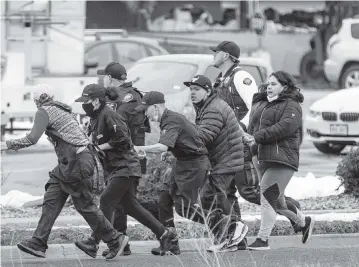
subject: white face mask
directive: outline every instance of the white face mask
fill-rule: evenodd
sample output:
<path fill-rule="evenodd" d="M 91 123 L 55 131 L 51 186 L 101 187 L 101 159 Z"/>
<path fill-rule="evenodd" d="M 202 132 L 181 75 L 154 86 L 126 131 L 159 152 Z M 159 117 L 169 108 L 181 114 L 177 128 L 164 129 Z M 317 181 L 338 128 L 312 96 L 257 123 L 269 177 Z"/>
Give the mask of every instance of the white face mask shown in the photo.
<path fill-rule="evenodd" d="M 267 96 L 267 100 L 270 102 L 271 102 L 278 99 L 278 95 L 276 95 L 272 97 Z"/>

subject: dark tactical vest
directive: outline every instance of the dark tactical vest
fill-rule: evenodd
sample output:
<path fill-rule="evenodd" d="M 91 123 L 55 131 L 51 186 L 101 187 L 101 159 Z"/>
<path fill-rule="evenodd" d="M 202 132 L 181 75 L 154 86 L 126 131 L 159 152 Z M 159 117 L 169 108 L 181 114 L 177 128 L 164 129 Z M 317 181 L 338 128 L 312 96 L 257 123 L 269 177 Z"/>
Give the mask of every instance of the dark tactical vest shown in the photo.
<path fill-rule="evenodd" d="M 233 109 L 239 123 L 244 117 L 245 117 L 249 110 L 241 97 L 238 93 L 235 86 L 234 81 L 234 76 L 236 72 L 243 70 L 236 64 L 230 68 L 222 78 L 218 79 L 214 86 L 214 87 L 218 94 L 220 98 L 227 102 L 232 109 Z M 240 90 L 242 88 L 237 88 Z"/>

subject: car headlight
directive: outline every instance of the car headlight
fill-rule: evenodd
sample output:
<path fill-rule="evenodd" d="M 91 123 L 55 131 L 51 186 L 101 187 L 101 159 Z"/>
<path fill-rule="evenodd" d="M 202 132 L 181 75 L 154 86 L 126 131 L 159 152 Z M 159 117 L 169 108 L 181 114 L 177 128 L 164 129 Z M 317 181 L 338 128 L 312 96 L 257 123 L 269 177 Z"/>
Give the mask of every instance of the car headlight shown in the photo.
<path fill-rule="evenodd" d="M 318 117 L 322 115 L 322 113 L 321 112 L 310 109 L 309 111 L 309 115 L 312 117 Z"/>

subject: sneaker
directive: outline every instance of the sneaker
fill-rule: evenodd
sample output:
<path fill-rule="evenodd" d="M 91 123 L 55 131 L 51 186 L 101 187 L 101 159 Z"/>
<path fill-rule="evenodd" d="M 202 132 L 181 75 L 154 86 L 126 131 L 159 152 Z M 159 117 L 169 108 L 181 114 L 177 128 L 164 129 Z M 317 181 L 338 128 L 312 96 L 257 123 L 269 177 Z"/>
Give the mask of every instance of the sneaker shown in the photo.
<path fill-rule="evenodd" d="M 172 244 L 173 241 L 177 240 L 177 236 L 175 228 L 171 227 L 167 227 L 169 228 L 166 228 L 165 232 L 160 239 L 160 256 L 166 255 L 170 255 L 172 254 L 171 250 Z"/>
<path fill-rule="evenodd" d="M 248 226 L 244 224 L 240 221 L 239 221 L 237 222 L 236 223 L 236 227 L 234 232 L 230 238 L 228 243 L 228 247 L 237 246 L 245 237 L 248 232 Z"/>
<path fill-rule="evenodd" d="M 252 244 L 248 246 L 248 249 L 251 250 L 269 250 L 270 248 L 268 242 L 268 240 L 264 241 L 262 239 L 258 238 L 252 243 Z"/>
<path fill-rule="evenodd" d="M 45 256 L 46 248 L 40 246 L 36 244 L 30 240 L 23 240 L 17 244 L 17 246 L 20 250 L 24 252 L 40 258 L 45 258 Z"/>
<path fill-rule="evenodd" d="M 179 255 L 181 253 L 178 240 L 174 240 L 176 241 L 172 241 L 172 246 L 171 244 L 170 252 L 174 255 Z M 161 255 L 161 247 L 157 247 L 159 248 L 153 248 L 151 251 L 152 254 L 155 255 Z"/>
<path fill-rule="evenodd" d="M 314 226 L 315 221 L 314 220 L 312 217 L 306 216 L 305 219 L 305 225 L 302 229 L 302 235 L 303 233 L 302 239 L 302 243 L 305 244 L 310 238 L 312 234 Z"/>
<path fill-rule="evenodd" d="M 130 244 L 127 244 L 124 249 L 122 254 L 120 255 L 123 256 L 128 256 L 132 254 L 131 250 L 130 249 Z M 110 250 L 109 249 L 105 249 L 102 253 L 102 256 L 105 257 L 110 253 Z"/>
<path fill-rule="evenodd" d="M 96 258 L 98 249 L 99 249 L 99 246 L 94 239 L 90 238 L 89 239 L 81 241 L 76 241 L 75 243 L 76 247 L 83 251 L 84 252 L 88 255 L 93 258 Z"/>
<path fill-rule="evenodd" d="M 238 247 L 236 246 L 228 247 L 227 245 L 228 243 L 220 247 L 221 246 L 216 245 L 210 246 L 207 250 L 208 252 L 215 253 L 234 252 L 238 250 Z"/>
<path fill-rule="evenodd" d="M 227 240 L 227 244 L 214 245 L 210 246 L 207 250 L 209 252 L 215 253 L 228 252 L 234 252 L 240 250 L 247 250 L 247 241 L 245 237 L 238 245 L 234 246 L 228 246 L 228 238 Z"/>
<path fill-rule="evenodd" d="M 209 252 L 224 252 L 228 249 L 228 245 L 229 239 L 224 239 L 224 240 L 218 243 L 215 240 L 214 245 L 212 245 L 206 250 Z"/>
<path fill-rule="evenodd" d="M 247 240 L 245 237 L 237 246 L 238 249 L 236 250 L 246 250 L 248 249 L 248 245 Z"/>
<path fill-rule="evenodd" d="M 108 260 L 112 259 L 118 254 L 122 254 L 125 248 L 129 241 L 129 237 L 123 234 L 120 234 L 120 235 L 116 240 L 115 242 L 111 242 L 107 243 L 109 250 L 110 250 L 109 253 L 105 256 L 106 260 Z"/>

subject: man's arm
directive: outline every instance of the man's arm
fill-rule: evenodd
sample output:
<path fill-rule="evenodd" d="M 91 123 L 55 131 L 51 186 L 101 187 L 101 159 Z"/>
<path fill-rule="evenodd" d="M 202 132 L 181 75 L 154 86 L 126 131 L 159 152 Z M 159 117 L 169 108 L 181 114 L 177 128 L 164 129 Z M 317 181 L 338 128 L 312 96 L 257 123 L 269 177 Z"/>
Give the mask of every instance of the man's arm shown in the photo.
<path fill-rule="evenodd" d="M 159 143 L 153 145 L 145 146 L 136 146 L 136 150 L 142 150 L 146 152 L 153 153 L 159 153 L 169 151 L 167 150 L 174 147 L 178 137 L 179 131 L 178 127 L 173 125 L 169 125 L 169 126 L 162 130 L 160 137 Z"/>
<path fill-rule="evenodd" d="M 19 139 L 14 139 L 6 141 L 6 146 L 7 144 L 8 149 L 16 150 L 27 147 L 31 146 L 37 143 L 40 138 L 45 131 L 49 123 L 49 117 L 47 113 L 43 108 L 39 108 L 36 114 L 35 113 L 34 124 L 30 133 L 24 137 Z"/>
<path fill-rule="evenodd" d="M 131 146 L 131 141 L 127 125 L 121 116 L 115 113 L 111 113 L 108 117 L 105 118 L 107 126 L 109 130 L 110 134 L 110 140 L 106 143 L 99 146 L 99 148 L 103 150 L 115 148 L 121 150 L 129 150 Z"/>
<path fill-rule="evenodd" d="M 160 143 L 156 143 L 158 144 L 155 144 L 147 146 L 135 146 L 136 151 L 139 152 L 141 150 L 145 151 L 147 153 L 159 153 L 166 152 L 168 150 L 168 146 L 165 145 Z"/>
<path fill-rule="evenodd" d="M 253 95 L 258 92 L 258 87 L 255 80 L 254 79 L 251 74 L 243 70 L 236 73 L 235 73 L 233 82 L 234 82 L 236 89 L 238 93 L 245 103 L 249 111 L 246 115 L 242 120 L 243 123 L 248 127 L 249 115 L 251 111 L 251 110 L 253 98 Z"/>
<path fill-rule="evenodd" d="M 203 117 L 200 123 L 197 127 L 200 137 L 206 146 L 210 145 L 218 136 L 224 126 L 224 122 L 222 116 L 218 110 L 207 110 L 203 116 Z"/>

